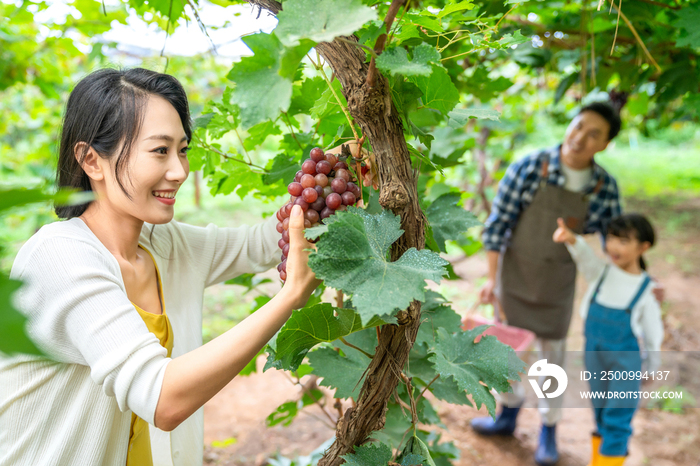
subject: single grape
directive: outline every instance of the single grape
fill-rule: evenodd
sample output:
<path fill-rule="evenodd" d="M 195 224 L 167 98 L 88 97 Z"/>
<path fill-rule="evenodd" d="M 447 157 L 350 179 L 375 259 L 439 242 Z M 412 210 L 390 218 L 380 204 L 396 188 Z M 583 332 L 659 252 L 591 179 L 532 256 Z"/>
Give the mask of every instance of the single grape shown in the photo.
<path fill-rule="evenodd" d="M 282 251 L 283 255 L 287 256 L 288 254 L 290 245 L 288 244 L 286 244 L 282 249 Z"/>
<path fill-rule="evenodd" d="M 300 183 L 295 181 L 295 182 L 290 183 L 288 186 L 288 191 L 290 195 L 295 196 L 300 196 L 302 191 L 303 191 L 303 185 Z"/>
<path fill-rule="evenodd" d="M 335 179 L 339 178 L 343 178 L 347 183 L 350 179 L 350 173 L 347 169 L 339 168 L 341 169 L 336 169 Z"/>
<path fill-rule="evenodd" d="M 326 200 L 326 204 L 328 208 L 335 210 L 339 208 L 342 203 L 342 199 L 340 195 L 341 194 L 333 193 L 327 196 Z"/>
<path fill-rule="evenodd" d="M 284 245 L 288 244 L 286 243 L 288 242 L 283 239 L 285 238 L 280 238 L 282 239 L 278 240 L 278 245 L 280 249 L 283 249 Z"/>
<path fill-rule="evenodd" d="M 338 207 L 339 208 L 335 210 L 337 211 L 344 211 L 348 208 L 347 207 L 346 205 L 342 205 Z"/>
<path fill-rule="evenodd" d="M 318 222 L 320 217 L 319 218 L 319 214 L 316 210 L 312 209 L 309 209 L 305 214 L 305 218 L 309 220 L 312 224 Z"/>
<path fill-rule="evenodd" d="M 285 243 L 289 243 L 289 230 L 287 229 L 288 230 L 284 230 L 282 234 L 282 239 L 284 242 Z"/>
<path fill-rule="evenodd" d="M 286 232 L 288 230 L 289 226 L 289 218 L 285 218 L 283 221 L 283 228 Z"/>
<path fill-rule="evenodd" d="M 353 205 L 356 201 L 356 197 L 355 196 L 352 192 L 348 191 L 345 191 L 341 196 L 343 204 L 347 206 L 349 205 Z"/>
<path fill-rule="evenodd" d="M 304 228 L 308 228 L 311 227 L 311 222 L 307 219 L 305 219 L 304 222 Z"/>
<path fill-rule="evenodd" d="M 276 226 L 276 230 L 281 234 L 284 231 L 282 221 L 278 222 Z"/>
<path fill-rule="evenodd" d="M 323 187 L 322 187 L 319 185 L 315 185 L 314 188 L 320 198 L 321 197 L 323 196 Z"/>
<path fill-rule="evenodd" d="M 360 189 L 356 183 L 352 182 L 348 182 L 347 186 L 347 190 L 353 193 L 357 199 L 360 197 Z"/>
<path fill-rule="evenodd" d="M 338 194 L 341 194 L 345 192 L 347 188 L 347 181 L 342 178 L 335 178 L 331 183 L 331 187 L 334 192 Z"/>
<path fill-rule="evenodd" d="M 284 262 L 287 258 L 287 255 L 286 257 L 283 253 L 280 258 L 280 264 L 283 260 Z"/>
<path fill-rule="evenodd" d="M 276 268 L 277 268 L 278 272 L 282 271 L 281 270 L 281 261 L 280 264 L 278 264 Z M 284 260 L 285 259 L 281 260 L 284 261 Z"/>
<path fill-rule="evenodd" d="M 303 200 L 307 202 L 307 203 L 311 203 L 317 200 L 318 196 L 318 195 L 317 191 L 313 188 L 310 187 L 303 190 L 302 196 Z"/>
<path fill-rule="evenodd" d="M 324 174 L 320 173 L 315 176 L 315 183 L 322 188 L 328 185 L 329 183 L 328 177 Z M 317 167 L 318 169 L 318 164 Z"/>
<path fill-rule="evenodd" d="M 304 200 L 303 197 L 298 197 L 294 203 L 295 205 L 299 205 L 302 209 L 304 211 L 308 210 L 309 206 L 309 203 Z"/>
<path fill-rule="evenodd" d="M 331 172 L 332 168 L 331 164 L 327 161 L 323 160 L 317 163 L 315 168 L 317 173 L 327 175 Z"/>
<path fill-rule="evenodd" d="M 323 219 L 330 217 L 333 213 L 334 211 L 328 207 L 326 207 L 328 206 L 324 207 L 320 214 L 320 218 Z"/>
<path fill-rule="evenodd" d="M 283 218 L 286 219 L 290 216 L 291 210 L 293 206 L 294 205 L 290 202 L 284 206 L 282 214 L 283 214 Z"/>
<path fill-rule="evenodd" d="M 311 204 L 310 205 L 310 210 L 312 209 L 318 212 L 319 212 L 326 206 L 325 199 L 321 196 L 319 196 L 317 200 Z"/>
<path fill-rule="evenodd" d="M 320 147 L 316 147 L 310 150 L 310 157 L 314 162 L 318 162 L 324 160 L 325 156 L 323 151 Z"/>
<path fill-rule="evenodd" d="M 286 272 L 286 260 L 285 260 L 280 263 L 280 271 Z"/>
<path fill-rule="evenodd" d="M 338 159 L 336 155 L 331 153 L 327 153 L 325 156 L 326 160 L 331 166 L 332 168 L 338 161 Z"/>
<path fill-rule="evenodd" d="M 323 197 L 325 198 L 330 194 L 333 192 L 331 186 L 327 186 L 323 188 Z"/>
<path fill-rule="evenodd" d="M 276 212 L 276 216 L 279 222 L 282 222 L 284 218 L 282 215 L 283 206 L 281 209 Z"/>
<path fill-rule="evenodd" d="M 294 180 L 295 182 L 299 182 L 303 174 L 302 170 L 300 170 L 296 172 Z"/>
<path fill-rule="evenodd" d="M 279 275 L 281 280 L 284 281 L 286 281 L 287 275 L 285 271 L 281 271 Z"/>
<path fill-rule="evenodd" d="M 309 174 L 304 174 L 301 179 L 300 185 L 304 188 L 308 188 L 312 187 L 316 184 L 314 176 Z"/>
<path fill-rule="evenodd" d="M 340 161 L 333 165 L 333 169 L 335 170 L 342 169 L 347 169 L 348 167 L 347 163 Z"/>
<path fill-rule="evenodd" d="M 316 164 L 317 163 L 312 160 L 308 159 L 302 163 L 302 172 L 306 174 L 315 175 L 316 173 Z"/>

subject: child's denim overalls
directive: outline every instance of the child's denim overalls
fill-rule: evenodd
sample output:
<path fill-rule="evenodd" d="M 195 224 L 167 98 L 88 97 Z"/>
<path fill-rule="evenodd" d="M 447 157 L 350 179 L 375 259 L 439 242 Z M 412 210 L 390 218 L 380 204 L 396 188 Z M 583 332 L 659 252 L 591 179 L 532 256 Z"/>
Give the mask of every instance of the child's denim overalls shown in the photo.
<path fill-rule="evenodd" d="M 641 358 L 639 346 L 631 327 L 631 312 L 650 282 L 649 276 L 644 272 L 645 277 L 638 291 L 626 309 L 609 308 L 597 302 L 597 295 L 610 267 L 606 266 L 591 298 L 585 325 L 585 359 L 586 369 L 592 373 L 590 387 L 593 392 L 638 392 L 640 387 L 640 380 L 621 379 L 622 372 L 641 371 Z M 639 399 L 629 397 L 625 398 L 592 399 L 598 432 L 602 437 L 600 453 L 605 456 L 625 456 L 627 452 L 627 442 L 632 433 L 631 422 Z M 613 371 L 606 373 L 607 377 L 603 375 L 603 371 Z"/>

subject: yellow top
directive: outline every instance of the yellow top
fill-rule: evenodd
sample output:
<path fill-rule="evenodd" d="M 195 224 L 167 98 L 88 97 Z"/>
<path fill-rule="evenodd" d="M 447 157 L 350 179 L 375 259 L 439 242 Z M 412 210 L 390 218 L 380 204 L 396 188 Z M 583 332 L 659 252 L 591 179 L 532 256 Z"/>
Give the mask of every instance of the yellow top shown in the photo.
<path fill-rule="evenodd" d="M 130 432 L 126 466 L 152 466 L 152 457 L 149 430 L 149 426 L 147 422 L 132 413 L 131 427 Z M 161 345 L 167 350 L 167 356 L 170 357 L 173 345 L 173 331 L 168 317 L 166 313 L 163 296 L 162 285 L 157 265 L 151 253 L 146 249 L 139 245 L 143 249 L 147 252 L 153 261 L 156 268 L 159 295 L 162 309 L 162 314 L 155 314 L 145 311 L 134 304 L 134 306 L 144 321 L 149 331 L 155 335 L 159 340 Z"/>

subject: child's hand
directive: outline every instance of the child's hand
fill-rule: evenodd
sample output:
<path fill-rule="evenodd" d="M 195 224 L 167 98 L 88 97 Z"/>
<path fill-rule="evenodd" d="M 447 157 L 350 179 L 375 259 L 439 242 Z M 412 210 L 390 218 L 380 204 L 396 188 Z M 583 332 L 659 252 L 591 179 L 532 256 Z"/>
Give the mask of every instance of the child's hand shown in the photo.
<path fill-rule="evenodd" d="M 572 245 L 576 243 L 576 236 L 565 224 L 562 218 L 557 219 L 558 226 L 553 235 L 553 241 L 559 243 L 568 243 Z"/>

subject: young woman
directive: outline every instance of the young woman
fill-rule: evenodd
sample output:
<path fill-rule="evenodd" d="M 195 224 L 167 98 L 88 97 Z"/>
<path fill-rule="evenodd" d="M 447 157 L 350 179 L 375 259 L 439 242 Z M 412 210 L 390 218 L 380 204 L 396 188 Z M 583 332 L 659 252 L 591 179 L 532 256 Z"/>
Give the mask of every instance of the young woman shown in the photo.
<path fill-rule="evenodd" d="M 187 147 L 192 135 L 186 93 L 174 77 L 142 69 L 120 70 L 105 69 L 90 74 L 75 87 L 68 100 L 62 132 L 57 177 L 58 185 L 94 192 L 96 199 L 87 205 L 55 208 L 62 221 L 44 226 L 22 247 L 13 264 L 11 277 L 26 282 L 17 295 L 17 306 L 28 316 L 28 333 L 51 360 L 22 356 L 0 359 L 0 465 L 202 465 L 203 439 L 203 405 L 237 375 L 291 315 L 292 310 L 303 307 L 318 282 L 308 266 L 306 249 L 313 247 L 303 238 L 303 212 L 296 206 L 290 216 L 290 248 L 285 286 L 270 302 L 223 335 L 202 346 L 201 317 L 204 288 L 244 273 L 264 271 L 278 262 L 276 218 L 250 228 L 196 227 L 172 221 L 177 192 L 188 176 Z"/>
<path fill-rule="evenodd" d="M 608 260 L 600 259 L 582 238 L 567 228 L 562 218 L 558 219 L 558 227 L 553 236 L 555 242 L 564 243 L 590 286 L 581 303 L 581 315 L 585 322 L 585 369 L 595 374 L 590 383 L 592 392 L 635 392 L 639 390 L 641 378 L 628 376 L 632 373 L 641 375 L 642 367 L 640 348 L 646 349 L 648 355 L 646 371 L 656 371 L 660 364 L 659 352 L 663 337 L 663 326 L 660 309 L 652 290 L 651 282 L 642 256 L 655 242 L 654 230 L 647 219 L 637 214 L 626 214 L 615 218 L 608 224 L 605 245 Z M 632 432 L 631 423 L 636 407 L 635 401 L 628 398 L 593 399 L 597 431 L 592 438 L 592 466 L 622 466 L 628 451 L 628 443 Z"/>

